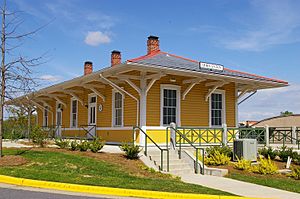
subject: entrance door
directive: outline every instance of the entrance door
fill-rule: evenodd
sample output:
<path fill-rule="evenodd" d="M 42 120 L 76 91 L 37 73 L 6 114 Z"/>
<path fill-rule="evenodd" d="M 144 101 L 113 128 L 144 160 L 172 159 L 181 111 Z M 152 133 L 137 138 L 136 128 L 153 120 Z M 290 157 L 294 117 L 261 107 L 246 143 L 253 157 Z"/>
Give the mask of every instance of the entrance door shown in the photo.
<path fill-rule="evenodd" d="M 56 128 L 57 126 L 56 130 L 55 135 L 57 137 L 61 137 L 62 125 L 62 110 L 59 108 L 57 108 L 56 115 Z"/>
<path fill-rule="evenodd" d="M 89 100 L 88 113 L 88 132 L 87 136 L 88 138 L 92 138 L 96 136 L 96 109 L 97 111 L 96 106 L 97 108 L 96 96 L 90 96 Z"/>

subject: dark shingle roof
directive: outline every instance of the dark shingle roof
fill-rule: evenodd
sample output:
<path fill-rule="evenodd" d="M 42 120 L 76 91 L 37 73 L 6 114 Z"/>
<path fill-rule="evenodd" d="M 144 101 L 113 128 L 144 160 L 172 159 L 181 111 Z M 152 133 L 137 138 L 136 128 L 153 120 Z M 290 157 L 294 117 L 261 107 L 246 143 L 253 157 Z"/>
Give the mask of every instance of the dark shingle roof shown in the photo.
<path fill-rule="evenodd" d="M 215 70 L 204 69 L 199 67 L 199 62 L 194 60 L 192 60 L 178 56 L 170 54 L 165 52 L 158 51 L 151 54 L 143 56 L 133 59 L 127 61 L 127 62 L 131 62 L 139 64 L 150 65 L 158 66 L 163 67 L 175 69 L 181 69 L 193 71 L 197 72 L 201 72 L 211 74 L 215 74 L 227 76 L 238 77 L 250 79 L 266 81 L 285 84 L 289 83 L 281 80 L 279 80 L 265 77 L 247 73 L 228 69 L 224 67 L 224 70 L 221 71 Z"/>

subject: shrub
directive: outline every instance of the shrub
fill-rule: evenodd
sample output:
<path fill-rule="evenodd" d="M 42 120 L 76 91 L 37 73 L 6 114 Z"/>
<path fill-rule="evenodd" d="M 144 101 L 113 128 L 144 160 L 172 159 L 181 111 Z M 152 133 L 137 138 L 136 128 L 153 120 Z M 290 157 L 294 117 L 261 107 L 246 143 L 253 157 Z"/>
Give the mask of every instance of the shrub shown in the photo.
<path fill-rule="evenodd" d="M 260 154 L 266 158 L 270 157 L 271 160 L 274 160 L 278 154 L 278 153 L 277 151 L 272 149 L 272 147 L 267 147 L 269 148 L 265 148 L 259 149 L 259 154 Z"/>
<path fill-rule="evenodd" d="M 55 142 L 56 145 L 60 147 L 59 148 L 63 149 L 68 148 L 70 143 L 69 142 L 68 140 L 58 139 L 56 139 Z"/>
<path fill-rule="evenodd" d="M 90 147 L 91 151 L 95 153 L 101 150 L 103 147 L 105 143 L 103 141 L 102 142 L 100 138 L 98 138 L 94 139 L 90 144 Z"/>
<path fill-rule="evenodd" d="M 286 162 L 289 156 L 293 159 L 298 159 L 298 155 L 299 156 L 297 152 L 293 152 L 293 149 L 292 148 L 288 148 L 285 146 L 286 147 L 282 147 L 278 152 L 278 156 L 280 157 L 281 161 Z"/>
<path fill-rule="evenodd" d="M 216 152 L 220 152 L 218 153 L 223 154 L 227 156 L 228 157 L 232 157 L 233 155 L 232 149 L 230 147 L 226 146 L 221 146 L 223 147 L 217 146 L 213 146 L 206 149 L 206 151 L 208 156 L 213 156 Z"/>
<path fill-rule="evenodd" d="M 87 151 L 89 149 L 90 143 L 87 141 L 81 141 L 78 145 L 79 150 L 83 152 L 83 151 Z"/>
<path fill-rule="evenodd" d="M 218 166 L 221 165 L 227 165 L 230 161 L 230 157 L 229 157 L 225 154 L 219 152 L 221 151 L 215 151 L 215 152 L 211 154 L 204 159 L 205 164 L 210 165 Z"/>
<path fill-rule="evenodd" d="M 271 175 L 276 173 L 278 172 L 278 168 L 271 159 L 270 157 L 266 158 L 260 158 L 259 163 L 260 164 L 251 167 L 250 169 L 253 173 L 257 173 L 265 175 L 267 174 L 271 174 Z"/>
<path fill-rule="evenodd" d="M 297 180 L 300 180 L 300 167 L 296 168 L 298 167 L 294 167 L 293 166 L 292 171 L 289 175 L 290 176 Z"/>
<path fill-rule="evenodd" d="M 45 145 L 47 136 L 42 130 L 39 126 L 35 126 L 32 130 L 30 135 L 30 139 L 31 138 L 33 143 L 37 144 L 41 147 L 45 147 L 43 146 Z"/>
<path fill-rule="evenodd" d="M 299 153 L 297 158 L 292 160 L 294 163 L 294 164 L 299 165 L 300 165 L 300 156 Z"/>
<path fill-rule="evenodd" d="M 235 163 L 234 164 L 234 168 L 235 168 L 239 170 L 249 170 L 251 166 L 251 161 L 243 159 L 244 158 L 239 159 L 237 156 L 237 160 L 239 160 Z"/>
<path fill-rule="evenodd" d="M 120 148 L 122 150 L 125 152 L 125 156 L 129 159 L 138 159 L 138 155 L 141 150 L 139 146 L 137 145 L 124 143 L 124 144 L 121 145 Z"/>
<path fill-rule="evenodd" d="M 70 150 L 74 151 L 78 150 L 78 144 L 76 140 L 74 140 L 70 142 Z"/>
<path fill-rule="evenodd" d="M 12 141 L 25 138 L 24 134 L 21 132 L 15 129 L 11 129 L 10 131 L 5 130 L 3 133 L 3 138 L 6 139 L 11 139 Z"/>

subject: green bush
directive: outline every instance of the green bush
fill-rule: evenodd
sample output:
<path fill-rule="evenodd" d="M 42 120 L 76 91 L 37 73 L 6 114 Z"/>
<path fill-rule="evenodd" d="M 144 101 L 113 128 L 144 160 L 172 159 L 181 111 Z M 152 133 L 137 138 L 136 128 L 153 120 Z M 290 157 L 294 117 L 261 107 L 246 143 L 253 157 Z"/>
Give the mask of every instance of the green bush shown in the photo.
<path fill-rule="evenodd" d="M 78 145 L 79 150 L 83 152 L 88 150 L 90 147 L 90 143 L 89 142 L 85 140 L 86 141 L 81 141 Z"/>
<path fill-rule="evenodd" d="M 124 144 L 121 145 L 120 148 L 122 150 L 125 152 L 125 156 L 129 159 L 138 159 L 138 155 L 141 150 L 139 146 L 137 145 L 124 143 Z"/>
<path fill-rule="evenodd" d="M 299 156 L 297 152 L 293 152 L 293 149 L 292 148 L 288 148 L 285 146 L 286 147 L 282 147 L 278 152 L 278 156 L 280 157 L 281 161 L 286 162 L 289 156 L 294 160 L 294 159 L 298 159 L 298 155 Z"/>
<path fill-rule="evenodd" d="M 236 157 L 238 161 L 235 163 L 234 164 L 234 168 L 240 170 L 249 170 L 251 166 L 251 161 L 243 159 L 244 158 L 238 159 L 240 158 Z"/>
<path fill-rule="evenodd" d="M 270 157 L 271 160 L 274 160 L 278 154 L 278 153 L 277 151 L 272 149 L 272 147 L 267 147 L 269 148 L 265 148 L 259 149 L 258 153 L 259 151 L 259 155 L 260 154 L 266 158 Z"/>
<path fill-rule="evenodd" d="M 292 171 L 291 174 L 288 175 L 290 176 L 297 180 L 300 180 L 300 167 L 292 167 Z"/>
<path fill-rule="evenodd" d="M 257 173 L 265 175 L 267 174 L 271 174 L 271 175 L 276 173 L 278 172 L 278 168 L 271 159 L 270 157 L 266 158 L 260 158 L 259 163 L 260 164 L 251 167 L 250 170 L 251 171 L 254 173 Z"/>
<path fill-rule="evenodd" d="M 76 140 L 74 140 L 70 142 L 70 150 L 74 151 L 78 150 L 78 144 Z"/>
<path fill-rule="evenodd" d="M 37 144 L 41 147 L 45 147 L 44 146 L 46 142 L 47 137 L 46 133 L 42 131 L 42 130 L 39 126 L 35 126 L 35 128 L 34 126 L 31 132 L 30 137 L 31 138 L 33 143 Z"/>
<path fill-rule="evenodd" d="M 299 153 L 297 158 L 292 160 L 294 163 L 294 164 L 299 165 L 300 165 L 300 156 Z"/>
<path fill-rule="evenodd" d="M 220 151 L 215 151 L 214 153 L 210 154 L 204 159 L 205 164 L 210 165 L 218 166 L 221 165 L 228 165 L 230 161 L 230 157 L 229 157 L 225 154 L 224 153 L 220 153 Z"/>
<path fill-rule="evenodd" d="M 99 138 L 97 138 L 93 140 L 90 144 L 90 150 L 95 153 L 96 153 L 102 149 L 105 143 Z"/>
<path fill-rule="evenodd" d="M 56 145 L 60 147 L 58 148 L 64 149 L 69 147 L 70 142 L 67 140 L 60 139 L 56 139 L 55 142 Z"/>
<path fill-rule="evenodd" d="M 19 131 L 16 129 L 12 129 L 9 131 L 4 129 L 3 135 L 3 139 L 7 139 L 16 140 L 25 138 L 24 133 L 20 131 Z"/>
<path fill-rule="evenodd" d="M 216 152 L 220 152 L 218 153 L 223 154 L 228 157 L 232 158 L 233 156 L 233 152 L 231 148 L 227 146 L 212 146 L 206 149 L 207 154 L 208 158 L 209 156 L 213 156 Z"/>

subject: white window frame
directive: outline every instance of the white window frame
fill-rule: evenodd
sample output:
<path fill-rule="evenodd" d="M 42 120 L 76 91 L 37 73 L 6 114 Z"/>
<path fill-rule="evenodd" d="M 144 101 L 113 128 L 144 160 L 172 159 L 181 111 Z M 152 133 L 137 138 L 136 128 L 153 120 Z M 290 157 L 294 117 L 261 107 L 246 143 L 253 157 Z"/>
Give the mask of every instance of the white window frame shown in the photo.
<path fill-rule="evenodd" d="M 124 125 L 124 101 L 125 97 L 123 93 L 120 92 L 115 89 L 113 89 L 112 92 L 112 127 L 123 127 Z M 116 125 L 115 122 L 115 93 L 120 93 L 122 97 L 122 114 L 121 125 Z"/>
<path fill-rule="evenodd" d="M 43 125 L 44 127 L 48 127 L 49 125 L 49 107 L 46 105 L 44 105 L 43 114 Z M 47 111 L 47 119 L 45 117 L 45 111 Z M 46 122 L 47 121 L 47 125 L 45 124 Z"/>
<path fill-rule="evenodd" d="M 79 102 L 76 98 L 72 97 L 70 100 L 70 128 L 77 128 L 78 126 L 78 102 Z M 76 123 L 74 127 L 73 125 L 73 115 L 74 113 L 72 111 L 73 105 L 73 101 L 77 101 L 76 104 Z"/>
<path fill-rule="evenodd" d="M 172 90 L 176 90 L 176 109 L 176 125 L 180 126 L 181 124 L 181 119 L 180 115 L 181 111 L 181 87 L 177 85 L 167 84 L 161 84 L 160 89 L 160 126 L 168 126 L 169 124 L 168 125 L 164 125 L 163 122 L 163 104 L 164 102 L 163 97 L 164 93 L 164 89 Z"/>
<path fill-rule="evenodd" d="M 222 90 L 218 89 L 216 90 L 210 95 L 215 94 L 222 94 L 222 110 L 221 114 L 222 120 L 222 124 L 220 125 L 212 125 L 212 123 L 211 116 L 212 118 L 211 109 L 211 102 L 212 104 L 211 95 L 209 98 L 209 127 L 214 128 L 219 128 L 224 126 L 225 123 L 226 125 L 226 105 L 225 107 L 226 103 L 225 90 Z"/>
<path fill-rule="evenodd" d="M 90 112 L 90 107 L 89 105 L 91 104 L 90 101 L 91 98 L 94 97 L 96 98 L 95 107 L 95 124 L 93 125 L 97 125 L 97 111 L 98 113 L 97 106 L 97 95 L 94 93 L 90 93 L 88 96 L 88 125 L 90 125 L 90 114 L 89 110 Z"/>
<path fill-rule="evenodd" d="M 62 105 L 60 102 L 56 101 L 56 108 L 55 111 L 56 111 L 55 115 L 56 113 L 55 118 L 55 125 L 57 125 L 57 112 L 60 111 L 61 113 L 61 126 L 63 121 L 62 115 L 63 117 L 62 112 L 61 108 L 60 110 L 58 109 L 59 105 Z"/>

